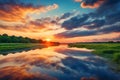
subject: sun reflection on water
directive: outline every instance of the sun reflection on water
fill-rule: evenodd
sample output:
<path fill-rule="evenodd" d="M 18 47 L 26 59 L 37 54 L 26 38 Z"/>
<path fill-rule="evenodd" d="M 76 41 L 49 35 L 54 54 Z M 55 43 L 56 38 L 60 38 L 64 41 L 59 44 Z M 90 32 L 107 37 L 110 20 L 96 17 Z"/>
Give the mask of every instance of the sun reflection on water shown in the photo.
<path fill-rule="evenodd" d="M 91 50 L 89 50 L 84 48 L 78 49 L 80 48 L 68 48 L 68 46 L 66 45 L 63 45 L 59 46 L 54 46 L 41 49 L 37 49 L 33 50 L 20 52 L 13 54 L 11 53 L 7 55 L 0 55 L 0 74 L 3 74 L 1 75 L 0 76 L 0 80 L 5 80 L 6 76 L 10 76 L 7 78 L 11 78 L 8 80 L 16 80 L 16 78 L 20 80 L 26 80 L 27 77 L 27 80 L 42 80 L 40 79 L 49 80 L 67 80 L 65 79 L 74 80 L 80 80 L 80 78 L 85 77 L 83 76 L 89 77 L 91 76 L 102 79 L 102 75 L 103 76 L 107 75 L 106 80 L 112 80 L 116 79 L 117 80 L 112 72 L 108 71 L 106 70 L 108 70 L 106 65 L 98 56 L 91 54 Z M 12 73 L 12 77 L 11 75 Z M 94 73 L 91 73 L 92 72 Z"/>

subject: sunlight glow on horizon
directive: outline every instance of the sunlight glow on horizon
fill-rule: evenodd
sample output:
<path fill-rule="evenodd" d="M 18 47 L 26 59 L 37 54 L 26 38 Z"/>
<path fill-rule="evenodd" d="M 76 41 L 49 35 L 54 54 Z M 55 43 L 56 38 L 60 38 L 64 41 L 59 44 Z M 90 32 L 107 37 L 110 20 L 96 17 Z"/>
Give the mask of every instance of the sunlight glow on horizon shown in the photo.
<path fill-rule="evenodd" d="M 48 42 L 50 42 L 52 40 L 49 38 L 44 39 Z"/>
<path fill-rule="evenodd" d="M 95 42 L 114 41 L 120 41 L 120 34 L 119 27 L 120 23 L 118 14 L 120 9 L 118 7 L 120 2 L 116 2 L 114 6 L 111 4 L 107 4 L 106 1 L 110 1 L 110 3 L 115 2 L 111 0 L 103 0 L 99 2 L 99 0 L 95 2 L 91 0 L 69 0 L 65 1 L 59 0 L 33 0 L 16 0 L 12 0 L 12 2 L 8 1 L 0 0 L 1 7 L 0 10 L 0 35 L 4 34 L 8 34 L 8 36 L 14 36 L 12 35 L 19 37 L 19 36 L 31 38 L 31 39 L 42 40 L 47 43 L 54 42 L 66 43 L 81 42 Z M 113 7 L 116 11 L 113 13 L 109 8 Z M 109 12 L 109 14 L 105 14 L 104 9 Z M 96 14 L 99 10 L 100 10 L 100 13 Z M 103 5 L 105 1 L 106 5 L 103 6 Z M 93 4 L 95 5 L 90 5 Z"/>

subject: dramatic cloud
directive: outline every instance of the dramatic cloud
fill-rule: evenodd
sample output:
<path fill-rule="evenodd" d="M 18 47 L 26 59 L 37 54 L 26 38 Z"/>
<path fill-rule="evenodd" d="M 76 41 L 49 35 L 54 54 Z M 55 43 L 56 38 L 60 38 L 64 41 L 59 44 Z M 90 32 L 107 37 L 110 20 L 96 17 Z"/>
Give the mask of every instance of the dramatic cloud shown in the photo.
<path fill-rule="evenodd" d="M 113 12 L 109 10 L 110 11 L 109 14 L 105 14 L 101 15 L 100 13 L 100 15 L 96 13 L 92 13 L 80 15 L 78 15 L 69 19 L 69 20 L 64 21 L 61 26 L 66 29 L 69 30 L 71 30 L 77 28 L 83 27 L 89 29 L 93 29 L 102 27 L 104 25 L 110 25 L 120 21 L 120 17 L 119 13 L 120 15 L 120 10 Z"/>
<path fill-rule="evenodd" d="M 3 34 L 4 32 L 10 35 L 14 35 L 14 34 L 18 36 L 20 34 L 25 36 L 27 35 L 31 37 L 33 35 L 37 35 L 37 39 L 39 37 L 43 38 L 43 36 L 48 36 L 49 35 L 53 37 L 54 37 L 54 33 L 56 38 L 57 37 L 55 40 L 59 39 L 59 37 L 64 37 L 68 38 L 77 37 L 84 37 L 95 35 L 106 34 L 116 32 L 119 34 L 119 25 L 117 25 L 120 21 L 120 0 L 75 0 L 75 2 L 79 2 L 78 4 L 80 3 L 82 8 L 96 8 L 88 13 L 90 11 L 86 11 L 91 9 L 87 9 L 84 11 L 83 9 L 78 10 L 79 8 L 76 10 L 75 6 L 73 10 L 72 8 L 70 12 L 68 8 L 68 10 L 67 13 L 61 13 L 64 9 L 59 11 L 61 12 L 59 13 L 57 13 L 58 10 L 52 13 L 45 13 L 47 12 L 58 8 L 59 6 L 53 2 L 52 1 L 53 5 L 42 5 L 39 0 L 35 0 L 35 2 L 32 2 L 32 0 L 28 1 L 17 0 L 0 0 L 0 33 Z M 49 16 L 50 17 L 45 17 L 45 16 Z M 78 12 L 81 11 L 81 13 Z M 29 35 L 27 34 L 28 32 L 29 34 Z"/>
<path fill-rule="evenodd" d="M 61 26 L 66 29 L 69 30 L 71 30 L 77 28 L 83 27 L 89 29 L 93 29 L 98 28 L 105 24 L 105 20 L 104 19 L 100 19 L 98 16 L 98 18 L 94 17 L 96 18 L 93 17 L 89 14 L 85 14 L 83 15 L 78 15 L 74 17 L 73 17 L 70 19 L 63 22 Z"/>
<path fill-rule="evenodd" d="M 0 24 L 0 29 L 9 30 L 13 30 L 27 32 L 25 31 L 29 28 L 26 26 L 21 24 L 13 25 L 14 26 L 10 25 L 6 25 Z"/>
<path fill-rule="evenodd" d="M 94 20 L 95 21 L 84 23 L 86 24 L 82 26 L 85 28 L 90 29 L 97 29 L 104 25 L 105 24 L 105 20 L 101 20 L 98 19 Z"/>
<path fill-rule="evenodd" d="M 63 22 L 61 26 L 62 26 L 62 28 L 66 29 L 66 31 L 61 33 L 56 34 L 55 36 L 68 38 L 86 36 L 98 35 L 103 34 L 107 34 L 111 33 L 116 32 L 119 34 L 120 28 L 120 14 L 119 16 L 120 12 L 120 7 L 119 9 L 120 1 L 118 0 L 113 1 L 115 0 L 74 0 L 77 2 L 82 2 L 80 3 L 85 4 L 84 6 L 88 7 L 89 5 L 89 8 L 95 7 L 96 4 L 99 4 L 99 7 L 93 12 L 86 14 L 85 14 L 74 16 L 71 18 Z M 102 5 L 101 3 L 102 1 Z"/>
<path fill-rule="evenodd" d="M 112 24 L 116 22 L 120 21 L 120 10 L 118 11 L 116 11 L 111 14 L 107 15 L 106 18 L 106 23 L 108 24 Z"/>
<path fill-rule="evenodd" d="M 86 20 L 87 20 L 89 16 L 87 15 L 82 15 L 84 16 L 77 15 L 79 16 L 72 17 L 72 18 L 68 20 L 63 22 L 61 26 L 66 29 L 71 30 L 71 29 L 79 27 L 83 25 Z"/>
<path fill-rule="evenodd" d="M 77 30 L 66 31 L 55 35 L 57 37 L 68 38 L 77 37 L 86 36 L 99 35 L 111 33 L 115 32 L 119 33 L 120 31 L 120 25 L 119 27 L 120 23 L 119 21 L 118 23 L 117 23 L 110 25 L 106 25 L 102 26 L 102 28 L 95 30 L 87 30 L 83 31 Z"/>
<path fill-rule="evenodd" d="M 64 19 L 68 18 L 76 13 L 72 12 L 74 13 L 67 12 L 69 13 L 64 13 L 60 18 L 60 19 Z"/>
<path fill-rule="evenodd" d="M 55 37 L 65 38 L 69 38 L 81 36 L 86 36 L 95 35 L 96 31 L 84 31 L 74 30 L 72 31 L 67 31 L 60 33 L 54 36 L 57 36 Z"/>
<path fill-rule="evenodd" d="M 120 0 L 75 0 L 76 2 L 80 2 L 82 3 L 80 4 L 85 6 L 83 7 L 94 8 L 94 4 L 101 2 L 103 3 L 98 5 L 100 6 L 98 7 L 97 8 L 95 12 L 94 13 L 96 14 L 93 14 L 97 16 L 101 15 L 105 15 L 103 14 L 109 15 L 114 13 L 120 11 L 119 4 L 120 6 Z M 88 6 L 87 7 L 87 5 L 88 5 Z M 89 7 L 90 6 L 92 7 Z M 114 12 L 113 13 L 113 11 L 114 11 Z"/>
<path fill-rule="evenodd" d="M 0 78 L 2 80 L 57 80 L 57 79 L 50 77 L 44 74 L 44 75 L 40 73 L 33 73 L 29 71 L 31 69 L 29 67 L 21 66 L 22 67 L 14 66 L 8 66 L 6 67 L 0 68 L 0 75 L 1 73 Z"/>
<path fill-rule="evenodd" d="M 44 30 L 49 29 L 49 26 L 52 26 L 56 23 L 51 23 L 53 22 L 49 19 L 47 20 L 46 18 L 42 19 L 44 18 L 40 19 L 33 19 L 33 16 L 41 14 L 43 12 L 45 12 L 56 9 L 57 7 L 58 9 L 58 5 L 56 4 L 46 6 L 38 4 L 39 5 L 34 5 L 34 3 L 22 3 L 21 0 L 9 0 L 3 1 L 5 0 L 0 0 L 0 29 L 3 30 L 1 29 L 6 30 L 16 31 L 29 32 L 39 32 L 44 29 Z"/>
<path fill-rule="evenodd" d="M 41 19 L 32 20 L 26 23 L 24 23 L 12 24 L 5 22 L 0 24 L 0 29 L 9 30 L 14 30 L 24 32 L 41 32 L 39 31 L 43 30 L 56 29 L 58 27 L 52 27 L 57 25 L 55 22 L 54 24 L 51 18 L 43 18 Z"/>
<path fill-rule="evenodd" d="M 10 0 L 5 1 L 1 0 L 0 3 L 0 19 L 4 21 L 11 21 L 9 22 L 20 21 L 25 22 L 25 20 L 27 16 L 27 15 L 35 13 L 35 14 L 38 13 L 45 12 L 58 8 L 58 5 L 56 4 L 51 5 L 47 6 L 41 6 L 43 5 L 35 6 L 31 4 L 27 4 L 17 3 L 17 1 L 13 0 L 10 2 Z"/>
<path fill-rule="evenodd" d="M 102 5 L 105 1 L 106 0 L 75 0 L 76 2 L 80 2 L 81 3 L 81 7 L 84 8 L 97 8 Z"/>
<path fill-rule="evenodd" d="M 97 10 L 98 13 L 101 14 L 112 14 L 110 13 L 118 12 L 120 10 L 119 6 L 120 4 L 120 0 L 105 0 L 105 1 Z M 113 11 L 112 12 L 112 10 L 113 10 Z"/>

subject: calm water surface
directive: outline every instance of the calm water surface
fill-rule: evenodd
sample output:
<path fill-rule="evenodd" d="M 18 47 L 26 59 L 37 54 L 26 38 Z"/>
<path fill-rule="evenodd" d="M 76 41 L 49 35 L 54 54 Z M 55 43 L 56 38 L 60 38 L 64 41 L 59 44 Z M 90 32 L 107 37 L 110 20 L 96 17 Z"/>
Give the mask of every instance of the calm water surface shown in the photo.
<path fill-rule="evenodd" d="M 0 55 L 0 80 L 83 80 L 81 79 L 85 77 L 88 78 L 94 78 L 97 80 L 120 80 L 120 75 L 111 71 L 104 60 L 101 58 L 95 55 L 91 54 L 91 50 L 90 50 L 83 48 L 68 48 L 67 45 L 59 45 L 61 46 L 56 46 L 40 49 L 36 49 L 27 51 L 12 53 L 11 52 L 7 55 Z"/>

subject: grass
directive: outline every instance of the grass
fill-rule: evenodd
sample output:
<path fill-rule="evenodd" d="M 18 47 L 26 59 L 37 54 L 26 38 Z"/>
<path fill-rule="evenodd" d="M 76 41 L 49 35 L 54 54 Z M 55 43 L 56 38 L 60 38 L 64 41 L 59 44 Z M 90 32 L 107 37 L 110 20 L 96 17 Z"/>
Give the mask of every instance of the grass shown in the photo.
<path fill-rule="evenodd" d="M 117 65 L 116 66 L 111 68 L 115 69 L 113 70 L 120 71 L 120 43 L 72 43 L 74 44 L 69 44 L 70 47 L 87 48 L 90 49 L 94 49 L 93 53 L 97 55 L 101 56 L 105 58 L 109 61 L 109 63 Z"/>
<path fill-rule="evenodd" d="M 39 44 L 33 43 L 35 44 L 31 43 L 0 43 L 0 52 L 7 51 L 15 50 L 20 49 L 28 48 L 37 47 L 44 47 L 40 44 Z"/>

